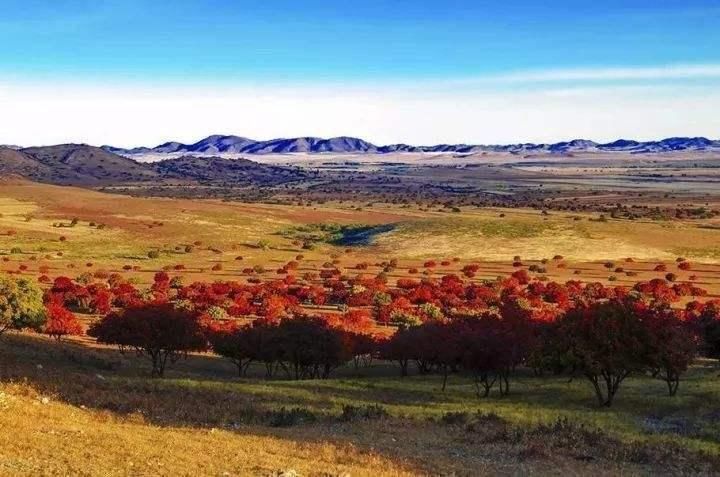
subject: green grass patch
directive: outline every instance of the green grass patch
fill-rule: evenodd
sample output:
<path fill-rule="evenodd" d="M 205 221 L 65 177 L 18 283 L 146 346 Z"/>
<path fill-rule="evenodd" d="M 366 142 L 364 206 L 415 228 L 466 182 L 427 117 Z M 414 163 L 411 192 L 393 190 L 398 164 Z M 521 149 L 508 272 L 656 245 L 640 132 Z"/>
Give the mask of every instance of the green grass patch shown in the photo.
<path fill-rule="evenodd" d="M 312 243 L 324 243 L 341 246 L 357 246 L 370 245 L 375 236 L 393 230 L 396 225 L 388 224 L 375 226 L 369 225 L 345 225 L 330 223 L 322 223 L 318 224 L 310 224 L 290 227 L 277 233 L 286 238 Z"/>
<path fill-rule="evenodd" d="M 709 363 L 696 365 L 684 378 L 677 396 L 669 397 L 662 381 L 645 376 L 632 376 L 625 381 L 612 408 L 598 408 L 590 384 L 580 377 L 570 380 L 565 376 L 536 377 L 526 370 L 521 370 L 511 379 L 511 394 L 502 398 L 494 391 L 489 398 L 478 398 L 468 376 L 454 375 L 450 377 L 446 391 L 442 391 L 442 378 L 438 375 L 401 377 L 387 375 L 396 371 L 390 363 L 379 363 L 362 371 L 364 376 L 353 377 L 349 368 L 339 370 L 340 377 L 327 380 L 297 381 L 282 379 L 269 380 L 250 378 L 230 381 L 193 378 L 167 379 L 153 382 L 159 392 L 170 395 L 211 394 L 229 394 L 253 407 L 265 412 L 283 408 L 300 407 L 320 416 L 342 416 L 348 406 L 358 408 L 381 406 L 390 416 L 422 420 L 441 421 L 447 413 L 470 413 L 493 414 L 519 427 L 550 425 L 562 419 L 577 424 L 599 429 L 625 442 L 641 441 L 655 443 L 672 442 L 688 449 L 720 455 L 720 402 L 716 399 L 720 392 L 720 384 L 716 367 Z M 141 378 L 117 378 L 118 392 L 126 393 L 134 388 L 143 388 L 147 381 Z M 258 365 L 250 374 L 262 375 L 263 369 Z"/>
<path fill-rule="evenodd" d="M 548 231 L 557 228 L 555 224 L 539 220 L 535 221 L 519 220 L 508 218 L 493 220 L 464 217 L 445 218 L 421 220 L 403 223 L 398 227 L 398 231 L 406 235 L 423 234 L 435 235 L 439 234 L 448 235 L 476 235 L 488 238 L 500 238 L 513 239 L 537 237 Z"/>

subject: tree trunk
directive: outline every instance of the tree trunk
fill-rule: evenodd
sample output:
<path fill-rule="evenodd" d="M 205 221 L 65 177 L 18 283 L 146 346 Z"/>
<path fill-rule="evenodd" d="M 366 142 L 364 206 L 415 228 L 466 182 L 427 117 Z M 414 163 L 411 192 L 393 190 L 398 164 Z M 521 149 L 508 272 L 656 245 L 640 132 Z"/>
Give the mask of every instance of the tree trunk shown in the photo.
<path fill-rule="evenodd" d="M 586 376 L 593 386 L 599 405 L 602 406 L 606 404 L 606 399 L 599 384 L 599 380 L 597 376 L 593 375 L 586 374 Z"/>
<path fill-rule="evenodd" d="M 679 385 L 679 375 L 674 374 L 670 372 L 666 372 L 664 379 L 666 382 L 668 389 L 669 396 L 675 396 L 677 392 Z"/>
<path fill-rule="evenodd" d="M 509 371 L 505 371 L 500 373 L 499 385 L 500 393 L 501 396 L 505 396 L 509 394 Z"/>
<path fill-rule="evenodd" d="M 406 377 L 408 374 L 408 360 L 404 360 L 400 359 L 399 362 L 401 369 L 401 377 Z"/>

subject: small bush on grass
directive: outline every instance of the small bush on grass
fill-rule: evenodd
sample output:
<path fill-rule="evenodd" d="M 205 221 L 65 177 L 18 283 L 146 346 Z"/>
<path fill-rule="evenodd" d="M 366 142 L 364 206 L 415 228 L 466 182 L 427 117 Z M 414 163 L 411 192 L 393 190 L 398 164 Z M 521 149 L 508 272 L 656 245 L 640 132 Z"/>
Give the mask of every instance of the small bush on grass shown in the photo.
<path fill-rule="evenodd" d="M 360 406 L 346 405 L 344 407 L 340 419 L 346 422 L 351 422 L 363 420 L 374 420 L 383 419 L 389 417 L 388 411 L 382 406 L 375 404 L 371 405 Z"/>
<path fill-rule="evenodd" d="M 301 424 L 316 422 L 317 418 L 316 415 L 312 412 L 306 409 L 297 407 L 289 409 L 283 407 L 278 410 L 269 411 L 264 415 L 264 420 L 270 427 L 289 427 Z"/>

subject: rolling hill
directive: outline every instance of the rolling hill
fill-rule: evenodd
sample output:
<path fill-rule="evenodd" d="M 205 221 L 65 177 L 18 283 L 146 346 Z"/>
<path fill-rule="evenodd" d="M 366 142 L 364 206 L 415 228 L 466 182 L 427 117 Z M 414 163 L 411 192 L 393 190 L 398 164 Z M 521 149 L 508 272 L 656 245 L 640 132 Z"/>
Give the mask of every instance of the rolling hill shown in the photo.
<path fill-rule="evenodd" d="M 154 184 L 175 182 L 196 183 L 231 184 L 235 186 L 264 185 L 276 185 L 305 178 L 310 174 L 293 168 L 265 165 L 242 159 L 224 159 L 217 157 L 183 157 L 170 159 L 152 164 L 141 163 L 101 148 L 80 144 L 65 144 L 56 146 L 34 147 L 17 150 L 0 146 L 0 177 L 16 176 L 39 182 L 64 185 L 98 186 L 128 184 Z"/>
<path fill-rule="evenodd" d="M 294 168 L 266 165 L 243 159 L 226 159 L 218 157 L 206 157 L 184 156 L 154 163 L 149 166 L 163 179 L 183 179 L 196 181 L 203 184 L 213 184 L 217 185 L 228 184 L 235 186 L 247 186 L 259 184 L 266 185 L 276 185 L 303 179 L 310 177 L 311 173 Z"/>
<path fill-rule="evenodd" d="M 157 173 L 134 160 L 109 152 L 100 148 L 82 144 L 65 144 L 53 146 L 25 148 L 19 151 L 26 161 L 26 167 L 35 167 L 37 172 L 27 175 L 22 168 L 15 173 L 43 182 L 62 184 L 72 184 L 97 185 L 121 182 L 140 182 L 158 179 Z"/>

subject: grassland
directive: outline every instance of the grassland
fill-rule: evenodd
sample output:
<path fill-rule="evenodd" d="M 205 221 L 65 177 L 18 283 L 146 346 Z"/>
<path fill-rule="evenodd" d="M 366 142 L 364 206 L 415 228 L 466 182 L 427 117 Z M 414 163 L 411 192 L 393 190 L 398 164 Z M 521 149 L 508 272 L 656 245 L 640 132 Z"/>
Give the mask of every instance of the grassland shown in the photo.
<path fill-rule="evenodd" d="M 0 195 L 0 251 L 19 246 L 26 253 L 65 251 L 65 259 L 103 259 L 115 263 L 128 257 L 145 257 L 149 248 L 173 251 L 175 246 L 197 242 L 223 252 L 217 259 L 233 259 L 239 249 L 250 249 L 263 239 L 276 249 L 274 255 L 282 256 L 282 249 L 290 247 L 288 231 L 328 224 L 353 228 L 377 225 L 394 225 L 375 236 L 369 246 L 358 249 L 356 253 L 375 257 L 386 254 L 399 259 L 451 256 L 473 259 L 504 260 L 519 255 L 526 259 L 539 259 L 558 254 L 574 260 L 587 262 L 628 257 L 645 260 L 664 260 L 676 257 L 678 251 L 686 252 L 686 258 L 714 263 L 720 231 L 714 228 L 716 220 L 659 222 L 644 220 L 597 220 L 597 215 L 554 213 L 544 215 L 534 210 L 467 207 L 455 214 L 446 209 L 422 210 L 389 204 L 363 205 L 335 202 L 311 206 L 230 203 L 210 200 L 183 200 L 134 198 L 65 187 L 21 183 L 3 184 Z M 324 241 L 319 253 L 326 254 L 339 249 Z M 80 220 L 76 227 L 53 227 L 53 224 L 68 224 L 74 217 Z M 7 230 L 18 231 L 15 236 L 1 235 Z M 105 228 L 91 227 L 89 223 L 104 224 Z M 58 243 L 61 236 L 67 237 L 66 243 Z"/>
<path fill-rule="evenodd" d="M 163 381 L 148 379 L 144 363 L 132 355 L 70 343 L 58 344 L 39 337 L 9 336 L 1 344 L 0 424 L 15 431 L 0 438 L 0 471 L 22 475 L 82 473 L 112 475 L 192 475 L 188 469 L 202 469 L 203 475 L 271 475 L 291 468 L 304 475 L 407 475 L 451 473 L 542 474 L 559 471 L 602 475 L 709 469 L 720 452 L 716 414 L 720 412 L 716 398 L 720 386 L 711 363 L 699 363 L 683 382 L 679 396 L 665 397 L 663 384 L 646 378 L 629 379 L 614 409 L 597 410 L 586 382 L 555 378 L 538 379 L 523 373 L 512 382 L 513 392 L 504 398 L 477 399 L 466 376 L 453 376 L 444 393 L 437 377 L 414 376 L 399 379 L 397 367 L 381 362 L 357 372 L 350 367 L 341 369 L 337 378 L 324 381 L 263 380 L 259 368 L 247 378 L 235 379 L 233 367 L 215 356 L 195 355 L 178 364 Z M 342 410 L 347 406 L 381 406 L 389 415 L 375 419 L 348 419 Z M 580 441 L 573 444 L 552 441 L 567 432 Z M 289 409 L 302 417 L 287 419 Z"/>
<path fill-rule="evenodd" d="M 695 275 L 696 283 L 714 295 L 720 294 L 720 260 L 714 255 L 720 235 L 714 220 L 695 221 L 599 220 L 596 214 L 541 213 L 533 210 L 466 207 L 459 212 L 424 210 L 389 204 L 365 205 L 358 210 L 357 204 L 334 202 L 313 206 L 232 203 L 210 200 L 161 199 L 136 198 L 65 187 L 20 183 L 2 185 L 0 199 L 0 270 L 17 271 L 21 264 L 28 268 L 24 273 L 35 277 L 40 267 L 48 267 L 50 275 L 76 275 L 85 271 L 122 272 L 141 284 L 150 282 L 154 273 L 165 268 L 180 267 L 186 280 L 239 279 L 245 267 L 264 266 L 264 278 L 273 278 L 275 269 L 301 253 L 305 258 L 300 271 L 316 271 L 331 255 L 342 256 L 340 266 L 352 274 L 356 263 L 370 263 L 367 274 L 381 270 L 375 263 L 394 258 L 400 261 L 399 270 L 390 278 L 402 276 L 411 267 L 421 268 L 424 260 L 458 258 L 462 261 L 434 269 L 431 276 L 458 272 L 466 262 L 477 262 L 482 266 L 476 279 L 491 278 L 512 272 L 512 258 L 519 255 L 527 265 L 559 254 L 565 258 L 562 266 L 547 264 L 547 278 L 564 281 L 573 278 L 606 282 L 612 275 L 619 285 L 665 276 L 651 271 L 660 260 L 668 264 L 682 282 Z M 317 233 L 320 224 L 331 224 L 339 230 L 370 231 L 357 243 L 337 241 L 337 231 Z M 697 264 L 691 272 L 674 271 L 674 259 L 680 255 Z M 602 267 L 609 259 L 636 276 L 628 277 Z M 301 240 L 310 231 L 317 235 L 312 251 L 303 248 Z M 149 259 L 149 251 L 159 252 L 157 258 Z M 79 222 L 73 227 L 68 226 L 75 217 Z M 219 263 L 223 270 L 211 271 Z"/>
<path fill-rule="evenodd" d="M 231 364 L 210 355 L 194 355 L 171 370 L 165 381 L 150 380 L 146 362 L 82 338 L 60 345 L 30 334 L 0 338 L 0 426 L 16 432 L 0 434 L 0 474 L 46 475 L 272 475 L 291 468 L 303 475 L 542 474 L 558 473 L 607 475 L 717 471 L 713 459 L 720 455 L 719 382 L 715 363 L 699 362 L 683 381 L 677 398 L 665 397 L 664 384 L 647 377 L 632 377 L 623 387 L 614 409 L 596 409 L 589 385 L 580 379 L 535 377 L 522 369 L 512 383 L 512 395 L 478 400 L 466 376 L 452 375 L 447 391 L 441 392 L 439 376 L 400 378 L 394 364 L 383 362 L 357 371 L 347 366 L 329 381 L 264 380 L 260 368 L 239 381 Z M 51 277 L 103 270 L 120 273 L 144 285 L 162 268 L 189 281 L 246 280 L 243 268 L 262 265 L 261 279 L 276 278 L 275 269 L 300 254 L 305 256 L 297 273 L 316 271 L 333 258 L 347 275 L 357 275 L 356 264 L 368 264 L 362 273 L 379 274 L 382 261 L 394 258 L 400 262 L 389 279 L 407 277 L 427 259 L 446 259 L 451 264 L 424 271 L 431 277 L 458 272 L 469 262 L 481 265 L 475 280 L 511 273 L 515 254 L 527 265 L 558 255 L 565 258 L 544 263 L 545 277 L 562 281 L 574 278 L 627 285 L 665 275 L 652 269 L 661 261 L 683 281 L 692 281 L 715 297 L 720 294 L 720 259 L 715 252 L 720 235 L 716 219 L 687 221 L 599 220 L 598 214 L 542 213 L 536 210 L 464 207 L 455 212 L 446 207 L 431 210 L 392 204 L 363 204 L 333 201 L 314 206 L 233 203 L 211 200 L 136 198 L 78 189 L 18 182 L 1 184 L 0 195 L 0 269 L 36 279 L 44 268 Z M 346 406 L 382 406 L 389 416 L 379 419 L 346 421 L 342 416 Z M 314 418 L 280 427 L 272 423 L 294 407 Z M 674 260 L 679 254 L 694 262 L 692 271 L 677 271 Z M 357 243 L 338 240 L 357 230 L 373 232 Z M 314 247 L 302 248 L 310 233 Z M 317 224 L 336 224 L 326 231 Z"/>

